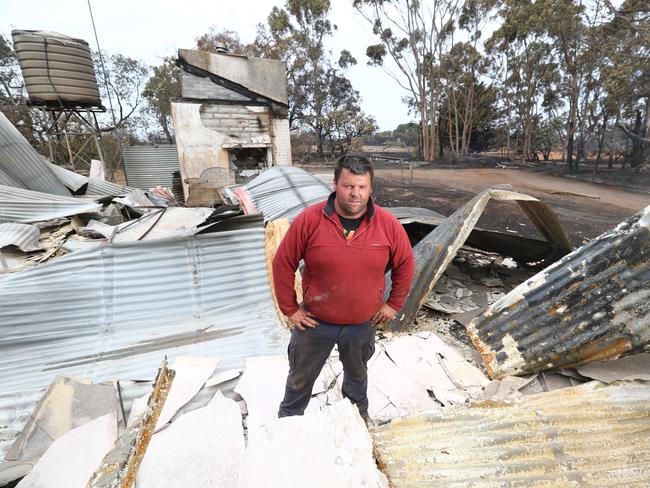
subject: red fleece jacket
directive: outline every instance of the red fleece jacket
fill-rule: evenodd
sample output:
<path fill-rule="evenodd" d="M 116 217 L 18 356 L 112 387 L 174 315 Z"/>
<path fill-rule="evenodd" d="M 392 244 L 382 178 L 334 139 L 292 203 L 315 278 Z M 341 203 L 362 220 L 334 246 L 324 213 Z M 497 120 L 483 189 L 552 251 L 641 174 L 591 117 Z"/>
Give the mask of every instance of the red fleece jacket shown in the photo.
<path fill-rule="evenodd" d="M 397 311 L 403 306 L 411 286 L 414 269 L 414 258 L 407 234 L 402 226 L 392 214 L 369 201 L 367 214 L 352 238 L 347 240 L 333 204 L 335 193 L 327 201 L 308 207 L 294 220 L 282 242 L 273 261 L 274 287 L 281 311 L 288 316 L 296 312 L 298 308 L 294 286 L 295 273 L 300 261 L 304 260 L 302 279 L 304 306 L 318 318 L 326 322 L 336 324 L 358 324 L 369 320 L 384 302 L 386 268 L 389 264 L 391 268 L 392 289 L 387 304 Z"/>

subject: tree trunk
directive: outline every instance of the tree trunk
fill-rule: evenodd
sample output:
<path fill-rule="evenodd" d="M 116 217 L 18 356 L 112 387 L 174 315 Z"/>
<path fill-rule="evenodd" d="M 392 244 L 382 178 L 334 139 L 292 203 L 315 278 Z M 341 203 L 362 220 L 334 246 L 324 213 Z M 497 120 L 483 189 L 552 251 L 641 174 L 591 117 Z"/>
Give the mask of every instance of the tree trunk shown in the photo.
<path fill-rule="evenodd" d="M 606 130 L 608 117 L 606 111 L 603 111 L 603 120 L 602 125 L 601 132 L 598 145 L 598 151 L 593 173 L 595 176 L 598 172 L 599 165 L 601 162 L 603 146 L 604 146 L 604 141 Z"/>
<path fill-rule="evenodd" d="M 575 128 L 576 116 L 578 100 L 578 84 L 577 75 L 574 71 L 571 75 L 570 108 L 569 118 L 567 124 L 567 137 L 566 154 L 567 166 L 570 171 L 574 171 L 575 168 L 573 162 L 573 151 Z"/>

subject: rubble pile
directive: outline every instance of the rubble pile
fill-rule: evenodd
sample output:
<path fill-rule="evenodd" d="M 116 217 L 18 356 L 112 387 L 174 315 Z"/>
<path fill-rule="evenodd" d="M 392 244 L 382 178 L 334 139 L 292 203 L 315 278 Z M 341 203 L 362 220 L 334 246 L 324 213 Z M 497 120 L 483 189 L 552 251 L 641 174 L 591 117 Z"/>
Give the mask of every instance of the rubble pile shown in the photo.
<path fill-rule="evenodd" d="M 376 350 L 369 362 L 370 429 L 341 393 L 342 371 L 336 348 L 317 379 L 305 417 L 276 418 L 286 378 L 288 330 L 274 303 L 270 260 L 290 222 L 308 204 L 324 199 L 330 190 L 321 180 L 295 167 L 272 167 L 244 185 L 223 186 L 213 206 L 185 207 L 176 203 L 168 189 L 141 190 L 96 182 L 45 162 L 7 129 L 19 154 L 32 159 L 21 165 L 0 156 L 0 339 L 0 486 L 21 479 L 17 487 L 152 486 L 252 487 L 271 486 L 461 486 L 569 486 L 607 480 L 641 486 L 650 478 L 647 396 L 650 391 L 649 208 L 578 250 L 573 250 L 556 217 L 546 205 L 509 187 L 488 188 L 448 218 L 427 209 L 389 208 L 405 226 L 414 246 L 416 273 L 409 300 L 397 319 L 377 334 Z M 516 202 L 545 237 L 545 241 L 474 227 L 490 199 Z M 605 463 L 599 445 L 615 446 L 617 463 Z"/>

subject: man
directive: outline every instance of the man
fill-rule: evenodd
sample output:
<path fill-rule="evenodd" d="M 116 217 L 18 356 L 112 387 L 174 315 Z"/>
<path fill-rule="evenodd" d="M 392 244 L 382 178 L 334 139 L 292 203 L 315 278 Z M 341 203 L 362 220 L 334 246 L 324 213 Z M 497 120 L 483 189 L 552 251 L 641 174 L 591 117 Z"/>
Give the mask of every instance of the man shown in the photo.
<path fill-rule="evenodd" d="M 284 398 L 280 405 L 278 417 L 303 414 L 309 402 L 313 385 L 336 343 L 344 371 L 342 394 L 356 404 L 363 419 L 368 421 L 367 363 L 374 352 L 375 326 L 389 322 L 403 305 L 409 292 L 414 270 L 414 259 L 408 236 L 401 225 L 390 213 L 374 204 L 371 199 L 373 171 L 370 161 L 362 156 L 344 156 L 337 161 L 334 176 L 334 191 L 325 202 L 308 207 L 294 220 L 281 244 L 273 261 L 275 290 L 280 309 L 289 319 L 293 325 L 288 352 L 290 369 L 287 380 Z M 302 274 L 303 304 L 297 303 L 294 287 L 295 272 L 301 260 L 305 262 Z M 388 300 L 384 302 L 385 272 L 391 268 L 392 289 Z"/>

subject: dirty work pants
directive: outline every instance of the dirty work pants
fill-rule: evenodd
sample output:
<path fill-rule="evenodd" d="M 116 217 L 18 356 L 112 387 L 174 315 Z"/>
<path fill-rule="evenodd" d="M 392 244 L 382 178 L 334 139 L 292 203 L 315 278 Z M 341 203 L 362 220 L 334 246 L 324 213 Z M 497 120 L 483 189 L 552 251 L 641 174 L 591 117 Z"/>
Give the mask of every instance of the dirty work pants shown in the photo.
<path fill-rule="evenodd" d="M 288 348 L 288 354 L 290 370 L 287 379 L 284 398 L 280 405 L 278 416 L 283 417 L 303 414 L 309 402 L 314 384 L 335 344 L 338 345 L 339 357 L 343 365 L 343 379 L 342 390 L 343 396 L 357 406 L 362 416 L 367 416 L 368 407 L 367 388 L 367 363 L 375 350 L 375 329 L 369 322 L 349 325 L 336 325 L 320 321 L 316 328 L 306 328 L 303 332 L 296 327 L 292 329 L 291 338 Z"/>

